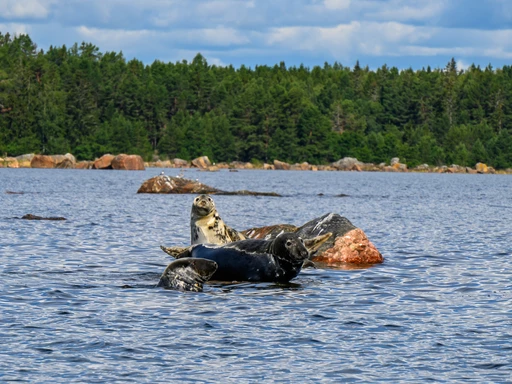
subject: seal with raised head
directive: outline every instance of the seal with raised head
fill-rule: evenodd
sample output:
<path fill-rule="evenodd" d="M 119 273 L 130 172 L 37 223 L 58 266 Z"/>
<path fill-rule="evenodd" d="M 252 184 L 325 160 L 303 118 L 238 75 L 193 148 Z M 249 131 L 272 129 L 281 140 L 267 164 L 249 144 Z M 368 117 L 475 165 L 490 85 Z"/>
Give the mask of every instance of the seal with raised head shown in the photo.
<path fill-rule="evenodd" d="M 235 230 L 227 226 L 221 218 L 215 206 L 213 199 L 209 195 L 203 194 L 195 198 L 192 205 L 190 227 L 191 225 L 191 245 L 204 243 L 213 244 L 224 244 L 245 239 L 245 236 L 239 233 Z"/>
<path fill-rule="evenodd" d="M 304 262 L 308 259 L 309 253 L 306 245 L 319 239 L 309 239 L 305 241 L 294 233 L 282 233 L 272 240 L 262 240 L 252 239 L 238 241 L 222 245 L 204 244 L 197 244 L 190 247 L 177 256 L 180 261 L 182 257 L 191 258 L 198 258 L 212 260 L 217 263 L 218 267 L 211 280 L 227 281 L 272 282 L 285 283 L 296 277 L 300 272 Z M 324 238 L 328 235 L 323 235 L 319 238 Z"/>
<path fill-rule="evenodd" d="M 181 258 L 169 264 L 161 276 L 157 286 L 165 288 L 186 291 L 203 292 L 203 284 L 210 279 L 217 269 L 217 264 L 215 261 L 198 258 Z"/>

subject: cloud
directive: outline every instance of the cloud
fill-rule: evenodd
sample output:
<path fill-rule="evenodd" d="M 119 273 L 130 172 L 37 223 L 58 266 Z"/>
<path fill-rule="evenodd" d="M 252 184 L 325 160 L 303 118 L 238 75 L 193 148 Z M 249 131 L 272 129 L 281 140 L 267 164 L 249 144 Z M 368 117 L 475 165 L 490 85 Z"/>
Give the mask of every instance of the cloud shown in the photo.
<path fill-rule="evenodd" d="M 4 33 L 29 33 L 33 41 L 44 49 L 57 45 L 90 42 L 96 45 L 103 51 L 122 51 L 127 58 L 137 58 L 148 64 L 157 59 L 174 61 L 189 60 L 199 52 L 213 63 L 238 65 L 273 64 L 284 61 L 289 65 L 313 65 L 336 61 L 355 63 L 356 59 L 373 67 L 392 62 L 401 67 L 430 65 L 443 67 L 453 55 L 465 63 L 507 63 L 512 54 L 512 8 L 507 0 L 386 0 L 197 0 L 193 1 L 169 0 L 0 0 L 0 30 Z"/>
<path fill-rule="evenodd" d="M 337 10 L 348 9 L 350 6 L 351 0 L 324 0 L 324 5 L 327 9 L 332 10 Z"/>
<path fill-rule="evenodd" d="M 0 19 L 5 19 L 9 20 L 14 19 L 45 19 L 49 14 L 51 5 L 57 1 L 55 0 L 0 0 Z"/>
<path fill-rule="evenodd" d="M 12 35 L 17 35 L 26 34 L 30 33 L 30 26 L 26 25 L 27 24 L 15 23 L 6 23 L 4 24 L 0 23 L 0 31 L 4 34 L 9 33 Z"/>

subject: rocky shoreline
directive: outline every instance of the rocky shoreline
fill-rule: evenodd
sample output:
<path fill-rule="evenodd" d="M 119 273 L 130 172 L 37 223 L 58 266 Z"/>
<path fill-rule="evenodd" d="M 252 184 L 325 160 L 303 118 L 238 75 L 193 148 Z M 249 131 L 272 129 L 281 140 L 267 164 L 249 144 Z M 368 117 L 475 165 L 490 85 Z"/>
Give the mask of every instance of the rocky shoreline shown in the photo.
<path fill-rule="evenodd" d="M 432 166 L 427 164 L 423 164 L 410 169 L 406 164 L 400 162 L 400 158 L 392 158 L 389 163 L 374 164 L 370 163 L 364 163 L 354 158 L 346 157 L 327 165 L 313 165 L 306 162 L 291 164 L 274 159 L 273 164 L 263 163 L 258 165 L 236 161 L 229 163 L 212 163 L 207 156 L 199 157 L 191 161 L 176 158 L 172 160 L 144 162 L 141 156 L 124 154 L 115 155 L 107 154 L 93 161 L 77 161 L 73 155 L 68 153 L 64 155 L 44 155 L 28 154 L 15 157 L 0 158 L 0 168 L 89 169 L 142 170 L 149 168 L 195 168 L 202 171 L 218 171 L 222 169 L 233 171 L 244 169 L 282 170 L 321 171 L 346 171 L 369 172 L 411 172 L 434 173 L 458 173 L 481 174 L 512 174 L 512 169 L 497 170 L 483 163 L 477 163 L 474 168 L 455 165 Z"/>

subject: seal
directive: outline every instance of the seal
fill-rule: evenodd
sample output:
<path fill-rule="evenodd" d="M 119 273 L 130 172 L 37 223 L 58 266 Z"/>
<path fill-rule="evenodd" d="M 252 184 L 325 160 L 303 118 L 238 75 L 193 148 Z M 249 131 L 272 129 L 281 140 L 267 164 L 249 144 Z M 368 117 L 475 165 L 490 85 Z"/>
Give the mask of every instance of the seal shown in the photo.
<path fill-rule="evenodd" d="M 310 256 L 304 240 L 294 233 L 282 233 L 272 240 L 262 240 L 256 239 L 242 240 L 222 245 L 206 244 L 197 244 L 190 247 L 177 256 L 178 260 L 182 258 L 197 258 L 215 261 L 219 267 L 210 279 L 221 281 L 235 281 L 266 282 L 287 283 L 298 275 L 304 263 Z M 318 239 L 310 239 L 305 242 L 318 241 Z M 325 238 L 327 234 L 319 237 Z"/>
<path fill-rule="evenodd" d="M 213 261 L 199 258 L 181 258 L 169 264 L 161 276 L 157 286 L 170 289 L 185 291 L 203 292 L 203 284 L 210 279 L 217 269 L 217 263 Z"/>
<path fill-rule="evenodd" d="M 215 206 L 213 199 L 209 195 L 203 194 L 195 198 L 192 205 L 190 227 L 191 225 L 191 245 L 207 243 L 210 244 L 224 244 L 245 239 L 245 236 L 233 229 L 227 226 L 221 218 Z"/>

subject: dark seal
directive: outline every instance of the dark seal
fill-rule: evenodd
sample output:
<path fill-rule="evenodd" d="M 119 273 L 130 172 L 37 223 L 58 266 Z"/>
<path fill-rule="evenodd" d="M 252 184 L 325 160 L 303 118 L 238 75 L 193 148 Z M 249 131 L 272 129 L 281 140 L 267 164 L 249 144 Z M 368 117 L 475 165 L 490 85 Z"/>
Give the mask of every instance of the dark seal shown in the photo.
<path fill-rule="evenodd" d="M 188 257 L 206 259 L 215 261 L 219 267 L 210 279 L 220 281 L 237 281 L 286 283 L 297 276 L 301 270 L 304 261 L 308 259 L 309 253 L 303 241 L 298 235 L 291 233 L 284 233 L 271 240 L 262 240 L 254 239 L 238 241 L 222 245 L 204 244 L 195 244 L 176 257 Z"/>
<path fill-rule="evenodd" d="M 214 261 L 198 258 L 183 258 L 174 261 L 168 265 L 161 277 L 157 286 L 169 289 L 188 291 L 203 292 L 203 284 L 210 279 L 217 269 L 217 265 Z"/>

